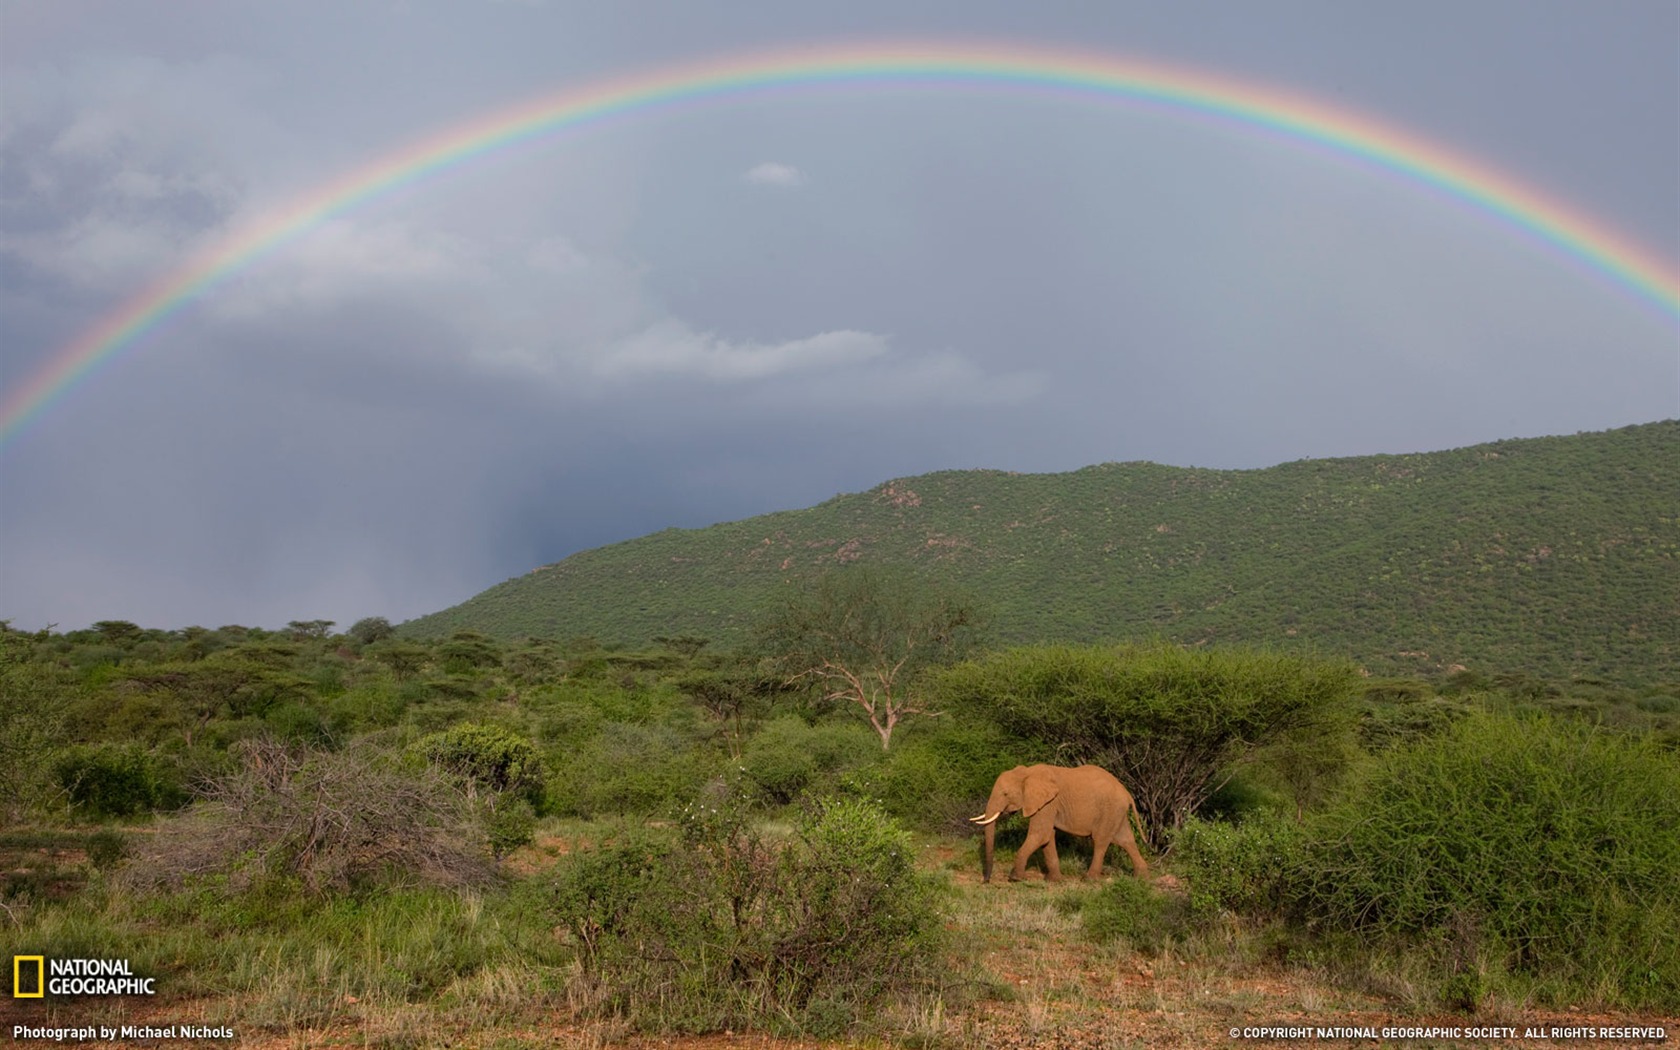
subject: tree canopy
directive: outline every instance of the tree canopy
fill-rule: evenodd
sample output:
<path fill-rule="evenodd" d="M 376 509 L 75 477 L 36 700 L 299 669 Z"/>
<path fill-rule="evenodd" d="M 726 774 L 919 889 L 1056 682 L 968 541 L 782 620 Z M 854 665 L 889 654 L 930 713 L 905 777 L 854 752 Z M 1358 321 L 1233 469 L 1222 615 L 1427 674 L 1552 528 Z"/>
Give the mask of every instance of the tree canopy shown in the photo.
<path fill-rule="evenodd" d="M 997 652 L 941 671 L 932 685 L 933 696 L 978 718 L 991 720 L 1007 733 L 1038 740 L 1069 766 L 1089 762 L 1113 771 L 1134 795 L 1152 845 L 1165 846 L 1169 830 L 1177 827 L 1230 778 L 1244 760 L 1287 741 L 1346 733 L 1353 723 L 1358 672 L 1351 663 L 1249 649 L 1192 650 L 1166 644 L 1095 647 L 1044 645 Z"/>

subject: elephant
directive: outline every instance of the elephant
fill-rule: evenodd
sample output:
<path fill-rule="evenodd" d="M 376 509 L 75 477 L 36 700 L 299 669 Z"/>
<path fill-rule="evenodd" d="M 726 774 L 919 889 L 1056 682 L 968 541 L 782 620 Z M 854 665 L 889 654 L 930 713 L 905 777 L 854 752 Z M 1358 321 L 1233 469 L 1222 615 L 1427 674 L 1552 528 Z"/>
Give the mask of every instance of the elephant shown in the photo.
<path fill-rule="evenodd" d="M 1056 830 L 1093 838 L 1093 860 L 1087 878 L 1100 878 L 1108 846 L 1117 842 L 1130 856 L 1136 877 L 1147 878 L 1149 869 L 1137 846 L 1129 819 L 1136 803 L 1123 785 L 1110 772 L 1093 764 L 1070 768 L 1047 765 L 1020 766 L 998 775 L 984 814 L 969 819 L 984 829 L 983 882 L 991 881 L 996 822 L 1006 814 L 1022 810 L 1028 821 L 1028 835 L 1017 854 L 1009 881 L 1020 881 L 1030 855 L 1043 846 L 1048 881 L 1061 880 L 1055 841 Z"/>

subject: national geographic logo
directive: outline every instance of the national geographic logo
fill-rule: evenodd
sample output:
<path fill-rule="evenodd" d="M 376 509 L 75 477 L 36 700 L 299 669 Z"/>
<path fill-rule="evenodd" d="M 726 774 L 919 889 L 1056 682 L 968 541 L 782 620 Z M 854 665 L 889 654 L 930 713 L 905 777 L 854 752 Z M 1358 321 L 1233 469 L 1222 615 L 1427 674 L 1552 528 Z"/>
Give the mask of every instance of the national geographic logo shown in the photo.
<path fill-rule="evenodd" d="M 101 959 L 49 959 L 42 955 L 13 957 L 13 998 L 42 998 L 49 993 L 56 996 L 124 995 L 155 995 L 154 977 L 135 977 L 127 960 Z"/>

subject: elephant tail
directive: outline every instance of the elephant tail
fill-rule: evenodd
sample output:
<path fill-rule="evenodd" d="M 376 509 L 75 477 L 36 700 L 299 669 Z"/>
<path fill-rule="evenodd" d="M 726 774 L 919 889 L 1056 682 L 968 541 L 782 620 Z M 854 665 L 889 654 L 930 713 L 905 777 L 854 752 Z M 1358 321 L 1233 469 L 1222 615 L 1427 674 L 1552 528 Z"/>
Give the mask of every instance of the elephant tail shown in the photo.
<path fill-rule="evenodd" d="M 1134 828 L 1137 838 L 1141 841 L 1147 842 L 1149 839 L 1145 822 L 1134 798 L 1130 798 L 1128 804 L 1128 820 Z"/>

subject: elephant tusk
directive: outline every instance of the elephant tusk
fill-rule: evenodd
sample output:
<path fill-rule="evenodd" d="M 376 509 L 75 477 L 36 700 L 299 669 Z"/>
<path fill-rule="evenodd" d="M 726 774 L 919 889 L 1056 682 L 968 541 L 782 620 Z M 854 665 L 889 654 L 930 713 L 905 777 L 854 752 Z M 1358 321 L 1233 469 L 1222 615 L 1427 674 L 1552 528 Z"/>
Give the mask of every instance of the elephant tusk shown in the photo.
<path fill-rule="evenodd" d="M 969 818 L 971 822 L 981 825 L 991 824 L 997 820 L 1001 814 L 995 814 L 988 816 L 983 814 L 981 815 Z"/>

